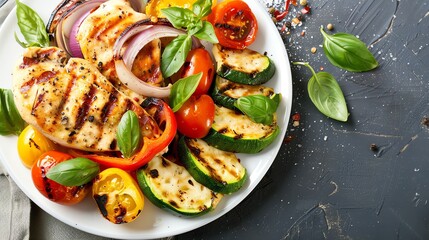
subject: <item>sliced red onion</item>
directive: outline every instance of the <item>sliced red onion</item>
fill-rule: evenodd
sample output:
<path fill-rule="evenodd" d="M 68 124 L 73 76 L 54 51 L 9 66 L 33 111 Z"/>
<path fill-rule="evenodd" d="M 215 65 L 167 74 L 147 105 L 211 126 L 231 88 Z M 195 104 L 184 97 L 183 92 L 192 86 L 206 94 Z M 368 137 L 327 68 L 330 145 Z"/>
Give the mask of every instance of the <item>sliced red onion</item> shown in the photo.
<path fill-rule="evenodd" d="M 134 75 L 131 71 L 132 65 L 137 55 L 144 46 L 153 40 L 165 37 L 175 37 L 181 34 L 185 34 L 185 32 L 169 26 L 161 25 L 147 25 L 150 24 L 146 19 L 142 21 L 138 22 L 125 30 L 117 40 L 114 46 L 114 55 L 116 71 L 118 78 L 129 88 L 133 91 L 144 96 L 161 98 L 168 97 L 171 89 L 171 85 L 164 87 L 160 87 L 152 85 L 143 81 Z M 193 40 L 193 45 L 200 46 L 202 45 L 197 39 Z M 122 51 L 123 45 L 129 40 L 130 40 L 125 51 Z"/>
<path fill-rule="evenodd" d="M 78 5 L 63 15 L 56 28 L 55 33 L 55 39 L 58 47 L 63 49 L 70 55 L 74 57 L 80 57 L 76 55 L 77 42 L 74 34 L 72 34 L 73 29 L 83 21 L 85 15 L 89 14 L 90 11 L 102 4 L 106 0 L 91 0 L 93 1 L 88 1 Z M 73 37 L 75 39 L 70 39 Z M 80 51 L 80 46 L 78 50 Z M 77 28 L 76 31 L 77 34 Z"/>
<path fill-rule="evenodd" d="M 83 55 L 80 46 L 79 42 L 77 40 L 77 35 L 79 28 L 81 24 L 86 18 L 90 13 L 89 11 L 83 15 L 74 23 L 71 32 L 70 30 L 69 43 L 69 48 L 71 56 L 76 57 L 83 58 Z"/>

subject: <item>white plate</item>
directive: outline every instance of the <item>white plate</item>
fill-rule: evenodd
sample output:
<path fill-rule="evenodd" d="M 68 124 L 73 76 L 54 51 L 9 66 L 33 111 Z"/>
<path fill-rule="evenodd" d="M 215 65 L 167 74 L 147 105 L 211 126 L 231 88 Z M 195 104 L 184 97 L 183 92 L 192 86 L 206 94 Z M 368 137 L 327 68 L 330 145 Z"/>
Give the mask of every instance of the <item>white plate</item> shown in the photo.
<path fill-rule="evenodd" d="M 2 162 L 12 178 L 28 197 L 45 211 L 61 221 L 74 227 L 93 234 L 112 238 L 129 239 L 148 239 L 164 237 L 180 234 L 195 229 L 213 221 L 228 212 L 241 202 L 257 185 L 270 167 L 281 147 L 288 123 L 292 101 L 292 86 L 290 66 L 286 50 L 279 34 L 264 6 L 253 0 L 246 1 L 258 19 L 259 29 L 257 39 L 250 48 L 268 54 L 274 62 L 277 68 L 276 75 L 267 83 L 283 96 L 281 104 L 278 110 L 278 123 L 281 128 L 281 132 L 276 141 L 261 153 L 252 155 L 238 154 L 243 165 L 248 169 L 249 179 L 240 191 L 225 197 L 214 211 L 202 216 L 193 218 L 180 217 L 155 207 L 146 198 L 144 210 L 137 220 L 128 224 L 115 225 L 104 219 L 98 211 L 96 204 L 90 197 L 76 206 L 63 206 L 50 201 L 41 195 L 33 185 L 29 170 L 22 164 L 18 157 L 16 144 L 17 136 L 0 136 L 0 155 Z M 10 89 L 12 85 L 12 78 L 11 73 L 14 65 L 18 60 L 23 50 L 14 40 L 14 32 L 19 33 L 15 12 L 11 12 L 0 30 L 0 87 Z M 59 1 L 23 0 L 38 13 L 47 22 L 52 11 Z"/>

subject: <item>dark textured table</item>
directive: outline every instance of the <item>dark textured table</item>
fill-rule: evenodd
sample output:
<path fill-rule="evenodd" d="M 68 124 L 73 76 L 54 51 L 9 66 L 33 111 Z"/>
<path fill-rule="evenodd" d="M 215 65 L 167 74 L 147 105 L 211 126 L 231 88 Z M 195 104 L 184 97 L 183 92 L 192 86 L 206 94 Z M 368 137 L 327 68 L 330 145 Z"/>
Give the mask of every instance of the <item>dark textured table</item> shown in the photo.
<path fill-rule="evenodd" d="M 176 237 L 175 239 L 429 239 L 429 125 L 425 119 L 429 113 L 429 1 L 393 0 L 326 0 L 322 1 L 308 1 L 311 8 L 311 14 L 305 15 L 301 26 L 297 26 L 284 38 L 291 61 L 308 61 L 317 71 L 321 67 L 335 76 L 344 93 L 350 113 L 349 120 L 343 123 L 324 117 L 312 104 L 307 94 L 307 83 L 311 73 L 305 68 L 292 67 L 294 99 L 292 113 L 300 113 L 299 127 L 291 119 L 286 140 L 270 170 L 257 187 L 239 206 L 216 221 L 196 230 Z M 335 26 L 333 32 L 347 32 L 357 36 L 366 43 L 380 64 L 376 70 L 364 73 L 351 73 L 332 66 L 326 58 L 321 47 L 322 37 L 319 31 L 320 26 L 331 23 Z M 294 17 L 294 6 L 287 18 Z M 316 54 L 311 53 L 312 46 L 317 48 Z"/>
<path fill-rule="evenodd" d="M 307 83 L 311 73 L 306 69 L 293 66 L 293 104 L 292 113 L 300 117 L 299 122 L 291 120 L 285 141 L 272 167 L 254 191 L 237 207 L 219 219 L 194 231 L 177 236 L 172 239 L 376 239 L 429 239 L 429 119 L 429 66 L 429 0 L 331 0 L 309 1 L 311 13 L 303 16 L 302 23 L 292 28 L 289 34 L 282 32 L 290 61 L 308 61 L 318 71 L 322 68 L 335 76 L 345 95 L 350 113 L 349 119 L 345 124 L 328 118 L 317 111 L 307 96 Z M 364 73 L 351 73 L 332 66 L 326 58 L 321 47 L 322 37 L 319 31 L 320 25 L 334 24 L 334 30 L 329 33 L 344 32 L 354 34 L 366 43 L 380 64 L 376 70 Z M 37 230 L 32 223 L 32 238 L 56 238 L 41 229 L 50 229 L 55 220 L 49 217 L 35 206 L 30 221 L 39 223 Z M 302 7 L 291 6 L 289 16 L 277 24 L 281 31 L 285 21 L 290 21 Z M 268 6 L 274 6 L 281 10 L 284 4 L 267 2 Z M 312 46 L 318 50 L 315 54 L 311 53 Z"/>

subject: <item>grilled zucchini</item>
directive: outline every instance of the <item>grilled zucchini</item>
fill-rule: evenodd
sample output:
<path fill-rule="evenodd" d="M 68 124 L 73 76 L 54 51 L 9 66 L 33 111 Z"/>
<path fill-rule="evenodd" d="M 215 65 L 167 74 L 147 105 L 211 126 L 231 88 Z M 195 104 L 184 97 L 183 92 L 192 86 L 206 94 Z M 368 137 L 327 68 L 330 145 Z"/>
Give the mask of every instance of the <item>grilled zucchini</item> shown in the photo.
<path fill-rule="evenodd" d="M 222 195 L 214 192 L 196 181 L 183 166 L 178 165 L 162 157 L 156 157 L 143 167 L 137 171 L 136 175 L 140 187 L 145 195 L 152 203 L 161 208 L 167 209 L 185 215 L 200 215 L 208 212 L 214 209 L 221 199 Z"/>
<path fill-rule="evenodd" d="M 254 95 L 263 95 L 269 97 L 273 96 L 275 93 L 273 88 L 260 85 L 255 86 L 243 84 L 236 83 L 223 78 L 219 76 L 216 76 L 216 80 L 211 92 L 211 96 L 216 104 L 226 107 L 230 109 L 235 109 L 234 104 L 239 97 Z"/>
<path fill-rule="evenodd" d="M 266 125 L 253 122 L 250 118 L 238 111 L 233 110 L 216 105 L 214 121 L 208 134 L 202 139 L 208 143 L 208 144 L 224 151 L 244 153 L 256 153 L 261 151 L 273 142 L 280 132 L 280 130 L 276 122 L 276 116 L 274 116 L 274 122 L 270 125 Z"/>
<path fill-rule="evenodd" d="M 222 77 L 234 82 L 243 84 L 254 85 L 259 85 L 264 83 L 271 79 L 275 72 L 275 66 L 272 60 L 267 56 L 260 54 L 260 53 L 246 48 L 242 50 L 232 49 L 225 48 L 218 44 L 215 44 L 212 51 L 217 65 L 217 74 Z"/>
<path fill-rule="evenodd" d="M 179 155 L 186 168 L 195 180 L 214 191 L 225 194 L 229 194 L 235 192 L 241 188 L 247 178 L 247 172 L 246 170 L 234 153 L 223 151 L 210 146 L 207 143 L 200 139 L 194 139 L 185 137 L 181 137 L 179 144 Z"/>

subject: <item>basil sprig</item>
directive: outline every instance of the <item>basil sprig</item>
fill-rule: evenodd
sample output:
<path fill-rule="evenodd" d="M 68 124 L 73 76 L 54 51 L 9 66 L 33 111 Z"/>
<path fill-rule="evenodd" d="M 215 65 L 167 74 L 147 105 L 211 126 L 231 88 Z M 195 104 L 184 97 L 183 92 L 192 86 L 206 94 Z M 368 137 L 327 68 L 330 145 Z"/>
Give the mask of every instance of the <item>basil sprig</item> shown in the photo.
<path fill-rule="evenodd" d="M 201 19 L 208 15 L 211 11 L 212 0 L 198 0 L 193 5 L 192 11 L 185 8 L 173 7 L 162 9 L 160 10 L 172 24 L 176 28 L 180 29 L 184 28 L 187 30 L 187 34 L 180 35 L 169 43 L 163 51 L 161 61 L 161 70 L 165 78 L 168 78 L 178 71 L 184 63 L 187 56 L 192 46 L 192 38 L 193 36 L 212 43 L 217 43 L 218 41 L 216 35 L 215 35 L 213 26 L 208 22 Z"/>
<path fill-rule="evenodd" d="M 362 72 L 371 70 L 377 67 L 378 63 L 372 54 L 363 42 L 354 36 L 350 34 L 346 33 L 338 33 L 331 35 L 327 34 L 321 26 L 320 30 L 324 38 L 323 47 L 325 54 L 328 59 L 333 65 L 346 70 L 353 72 Z"/>
<path fill-rule="evenodd" d="M 21 117 L 18 111 L 14 102 L 12 90 L 8 89 L 4 89 L 0 88 L 0 135 L 9 135 L 13 134 L 18 136 L 26 126 L 25 121 Z"/>
<path fill-rule="evenodd" d="M 59 163 L 50 169 L 49 170 L 46 175 L 48 178 L 62 185 L 67 186 L 80 186 L 89 182 L 96 177 L 99 172 L 99 164 L 96 163 L 88 159 L 84 158 L 75 158 L 73 159 L 67 160 Z"/>
<path fill-rule="evenodd" d="M 281 99 L 281 94 L 276 94 L 272 99 L 263 95 L 256 95 L 244 96 L 239 98 L 235 101 L 234 106 L 249 117 L 252 121 L 266 125 L 269 125 L 273 123 L 274 115 L 277 109 Z"/>
<path fill-rule="evenodd" d="M 16 33 L 14 35 L 16 40 L 21 46 L 25 48 L 34 46 L 41 47 L 45 47 L 49 46 L 49 37 L 46 31 L 45 25 L 43 21 L 39 15 L 32 9 L 28 6 L 22 3 L 18 0 L 16 0 L 16 13 L 18 24 L 20 31 L 24 38 L 26 42 L 20 41 Z"/>
<path fill-rule="evenodd" d="M 171 90 L 169 104 L 174 112 L 178 111 L 182 106 L 191 96 L 195 91 L 197 87 L 202 76 L 202 72 L 181 79 L 174 83 Z"/>
<path fill-rule="evenodd" d="M 131 157 L 135 152 L 140 145 L 141 137 L 141 131 L 138 118 L 136 114 L 132 111 L 128 110 L 122 117 L 119 123 L 116 136 L 119 149 L 125 158 Z"/>
<path fill-rule="evenodd" d="M 316 73 L 312 67 L 310 66 L 308 62 L 293 62 L 294 65 L 302 65 L 308 67 L 311 71 L 313 75 L 310 79 L 308 83 L 308 93 L 311 100 L 320 112 L 327 116 L 336 120 L 346 122 L 349 114 L 343 93 L 339 85 L 334 77 L 330 74 L 326 72 L 320 72 Z"/>

